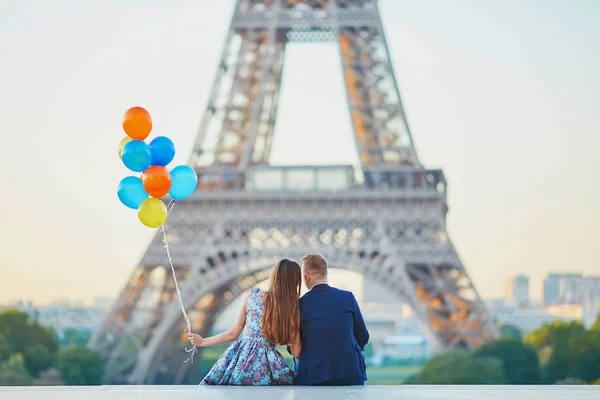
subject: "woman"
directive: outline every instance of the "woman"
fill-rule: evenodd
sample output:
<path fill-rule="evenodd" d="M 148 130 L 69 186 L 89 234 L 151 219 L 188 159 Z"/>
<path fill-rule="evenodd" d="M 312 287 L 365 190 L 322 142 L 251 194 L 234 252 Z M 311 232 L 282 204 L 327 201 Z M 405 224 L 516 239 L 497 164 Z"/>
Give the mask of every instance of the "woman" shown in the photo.
<path fill-rule="evenodd" d="M 298 263 L 284 258 L 276 266 L 270 278 L 269 289 L 265 294 L 256 288 L 251 290 L 249 295 L 244 299 L 242 307 L 235 322 L 229 330 L 215 336 L 204 338 L 196 334 L 187 335 L 192 344 L 199 347 L 208 347 L 235 341 L 219 359 L 202 381 L 200 385 L 250 385 L 254 386 L 271 385 L 292 385 L 295 375 L 288 367 L 286 362 L 276 349 L 276 345 L 290 345 L 294 357 L 299 357 L 301 347 L 299 331 L 300 321 L 298 304 L 301 282 L 301 270 Z M 245 325 L 243 336 L 238 337 Z"/>

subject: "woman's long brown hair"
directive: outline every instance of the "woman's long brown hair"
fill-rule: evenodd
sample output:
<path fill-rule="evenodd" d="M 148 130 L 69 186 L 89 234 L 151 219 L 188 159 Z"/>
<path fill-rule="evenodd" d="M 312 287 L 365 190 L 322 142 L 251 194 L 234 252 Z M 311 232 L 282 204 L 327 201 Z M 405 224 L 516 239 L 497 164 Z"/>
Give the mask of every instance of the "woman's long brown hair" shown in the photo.
<path fill-rule="evenodd" d="M 264 303 L 264 311 L 262 321 L 262 327 L 264 336 L 270 341 L 278 345 L 287 345 L 291 343 L 299 331 L 300 319 L 298 300 L 300 294 L 301 280 L 301 269 L 298 263 L 287 259 L 280 260 L 271 275 L 270 280 L 269 289 L 266 295 Z"/>

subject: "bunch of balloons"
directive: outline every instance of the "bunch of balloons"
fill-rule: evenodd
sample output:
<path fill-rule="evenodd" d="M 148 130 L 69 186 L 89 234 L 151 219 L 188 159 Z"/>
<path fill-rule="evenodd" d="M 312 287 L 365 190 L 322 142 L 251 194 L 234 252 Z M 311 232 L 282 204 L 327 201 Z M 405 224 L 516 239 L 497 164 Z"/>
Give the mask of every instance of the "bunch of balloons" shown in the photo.
<path fill-rule="evenodd" d="M 152 129 L 152 120 L 148 111 L 141 107 L 132 107 L 124 114 L 122 126 L 127 136 L 121 140 L 118 154 L 125 166 L 135 172 L 141 172 L 140 176 L 128 176 L 119 182 L 118 193 L 119 200 L 126 206 L 137 210 L 140 221 L 147 227 L 156 228 L 164 224 L 168 215 L 167 207 L 160 199 L 168 194 L 172 199 L 177 200 L 185 198 L 193 193 L 197 185 L 197 176 L 193 169 L 184 165 L 179 165 L 169 171 L 165 168 L 173 159 L 175 155 L 175 148 L 173 142 L 165 136 L 158 136 L 148 143 L 144 141 L 149 135 Z"/>

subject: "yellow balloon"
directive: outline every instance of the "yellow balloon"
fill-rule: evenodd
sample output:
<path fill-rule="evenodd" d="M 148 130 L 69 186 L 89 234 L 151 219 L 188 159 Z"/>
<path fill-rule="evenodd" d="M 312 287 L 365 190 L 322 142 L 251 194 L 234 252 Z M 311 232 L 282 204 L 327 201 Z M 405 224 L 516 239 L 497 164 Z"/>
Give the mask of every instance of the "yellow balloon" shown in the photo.
<path fill-rule="evenodd" d="M 152 228 L 156 228 L 161 226 L 166 221 L 167 217 L 167 209 L 164 203 L 160 199 L 154 198 L 148 198 L 141 203 L 138 209 L 138 217 L 141 222 L 146 226 Z"/>
<path fill-rule="evenodd" d="M 122 156 L 122 151 L 125 145 L 132 140 L 129 136 L 125 136 L 120 142 L 118 153 L 120 159 Z"/>

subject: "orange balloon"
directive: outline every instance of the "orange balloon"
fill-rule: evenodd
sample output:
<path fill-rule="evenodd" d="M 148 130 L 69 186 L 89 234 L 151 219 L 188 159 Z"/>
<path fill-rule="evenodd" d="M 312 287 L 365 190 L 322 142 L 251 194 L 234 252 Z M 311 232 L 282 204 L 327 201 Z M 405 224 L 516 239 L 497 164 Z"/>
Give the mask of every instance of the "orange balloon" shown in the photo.
<path fill-rule="evenodd" d="M 145 190 L 151 197 L 158 198 L 165 196 L 170 191 L 172 182 L 170 174 L 165 167 L 159 166 L 151 166 L 142 174 L 142 183 Z"/>
<path fill-rule="evenodd" d="M 152 119 L 148 111 L 141 107 L 133 107 L 127 110 L 123 118 L 122 126 L 127 135 L 133 139 L 138 140 L 146 140 L 152 129 Z"/>

